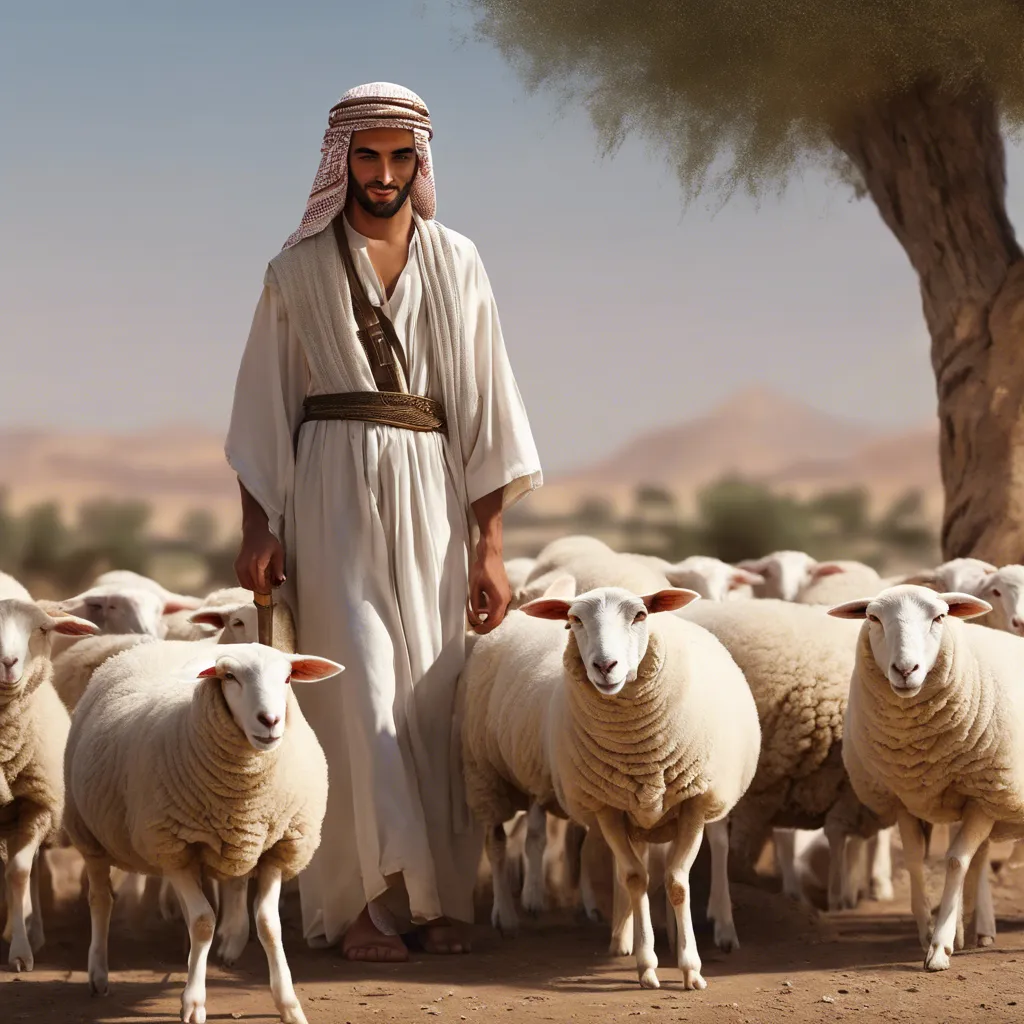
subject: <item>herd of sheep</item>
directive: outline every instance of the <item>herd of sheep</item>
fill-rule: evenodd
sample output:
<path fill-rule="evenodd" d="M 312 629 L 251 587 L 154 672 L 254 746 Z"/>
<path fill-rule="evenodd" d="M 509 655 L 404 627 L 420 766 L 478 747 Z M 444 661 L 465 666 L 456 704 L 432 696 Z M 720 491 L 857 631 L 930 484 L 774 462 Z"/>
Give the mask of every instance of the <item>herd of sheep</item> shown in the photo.
<path fill-rule="evenodd" d="M 467 661 L 460 680 L 457 730 L 469 809 L 482 827 L 493 892 L 492 925 L 508 935 L 518 927 L 517 901 L 530 914 L 545 909 L 549 835 L 562 835 L 557 855 L 586 914 L 610 922 L 610 952 L 634 957 L 641 987 L 658 988 L 651 901 L 663 900 L 669 939 L 685 989 L 705 988 L 693 925 L 690 871 L 706 835 L 711 859 L 710 917 L 720 949 L 738 947 L 729 880 L 749 878 L 771 842 L 785 893 L 800 899 L 825 851 L 828 875 L 817 880 L 831 910 L 854 906 L 861 897 L 892 899 L 891 828 L 899 827 L 925 968 L 941 971 L 965 941 L 989 945 L 997 934 L 988 871 L 990 842 L 1024 838 L 1024 677 L 1024 568 L 959 559 L 901 578 L 884 579 L 862 562 L 819 562 L 802 552 L 782 551 L 734 566 L 702 555 L 677 563 L 613 550 L 593 537 L 554 540 L 535 558 L 507 562 L 513 605 L 502 625 L 483 637 L 467 632 Z M 48 846 L 72 844 L 83 859 L 91 922 L 88 975 L 93 992 L 108 991 L 107 939 L 114 897 L 111 868 L 165 918 L 183 917 L 191 941 L 181 1020 L 206 1021 L 205 966 L 215 938 L 223 962 L 234 963 L 249 940 L 249 884 L 257 934 L 268 958 L 272 997 L 283 1022 L 305 1022 L 282 946 L 279 904 L 282 887 L 304 870 L 319 842 L 328 786 L 326 760 L 289 684 L 330 679 L 344 666 L 295 649 L 295 626 L 285 605 L 275 605 L 275 648 L 258 645 L 252 593 L 232 587 L 200 598 L 172 593 L 134 572 L 110 572 L 65 602 L 34 600 L 20 583 L 0 573 L 0 855 L 5 863 L 6 941 L 10 968 L 30 971 L 44 942 L 40 895 Z M 945 884 L 934 923 L 923 879 L 927 829 L 940 822 L 952 825 Z M 520 855 L 509 838 L 526 832 Z"/>

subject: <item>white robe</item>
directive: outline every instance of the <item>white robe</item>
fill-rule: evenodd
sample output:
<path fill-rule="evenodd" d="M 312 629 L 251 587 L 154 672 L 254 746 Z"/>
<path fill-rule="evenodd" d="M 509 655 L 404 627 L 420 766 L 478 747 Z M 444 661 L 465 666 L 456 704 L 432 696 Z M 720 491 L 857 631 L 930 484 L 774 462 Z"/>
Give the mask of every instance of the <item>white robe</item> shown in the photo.
<path fill-rule="evenodd" d="M 387 903 L 402 918 L 417 924 L 443 915 L 471 922 L 472 896 L 482 839 L 465 810 L 458 736 L 453 733 L 456 683 L 465 658 L 467 578 L 467 510 L 460 507 L 444 436 L 356 421 L 314 421 L 302 426 L 294 456 L 292 441 L 306 394 L 321 393 L 271 271 L 267 273 L 238 376 L 225 454 L 242 482 L 267 513 L 272 531 L 285 542 L 289 579 L 285 594 L 296 609 L 299 651 L 335 659 L 346 672 L 325 683 L 298 687 L 300 703 L 327 755 L 331 787 L 320 848 L 299 882 L 306 940 L 331 943 L 338 940 L 366 903 L 381 897 L 393 872 L 404 876 L 403 907 Z M 542 483 L 539 461 L 522 401 L 506 354 L 489 282 L 473 242 L 449 230 L 469 357 L 479 401 L 473 434 L 462 439 L 468 501 L 504 488 L 505 506 Z M 366 252 L 366 239 L 345 223 L 358 272 L 371 301 L 388 313 L 406 352 L 410 392 L 443 400 L 415 236 L 403 271 L 389 301 Z M 374 386 L 362 346 L 352 338 L 347 371 L 367 391 Z"/>

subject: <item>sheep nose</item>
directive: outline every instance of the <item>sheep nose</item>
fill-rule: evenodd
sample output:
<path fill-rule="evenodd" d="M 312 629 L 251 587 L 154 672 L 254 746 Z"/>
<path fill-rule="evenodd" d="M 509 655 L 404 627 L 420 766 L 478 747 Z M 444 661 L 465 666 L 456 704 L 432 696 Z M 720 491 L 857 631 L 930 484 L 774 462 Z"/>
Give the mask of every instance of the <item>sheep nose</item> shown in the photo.
<path fill-rule="evenodd" d="M 607 675 L 617 664 L 617 660 L 597 661 L 595 660 L 593 664 L 596 669 L 604 675 Z"/>
<path fill-rule="evenodd" d="M 1021 631 L 1022 628 L 1024 628 L 1024 620 L 1018 617 L 1014 617 L 1011 621 L 1011 624 L 1015 631 Z"/>
<path fill-rule="evenodd" d="M 893 663 L 893 668 L 905 679 L 909 677 L 909 675 L 918 670 L 920 664 L 915 664 L 908 668 L 901 667 L 895 663 Z"/>
<path fill-rule="evenodd" d="M 281 721 L 280 716 L 271 716 L 264 712 L 260 712 L 257 716 L 258 721 L 269 730 L 271 730 Z"/>
<path fill-rule="evenodd" d="M 18 658 L 14 656 L 7 656 L 3 657 L 0 657 L 0 665 L 8 669 L 14 668 L 18 661 Z"/>

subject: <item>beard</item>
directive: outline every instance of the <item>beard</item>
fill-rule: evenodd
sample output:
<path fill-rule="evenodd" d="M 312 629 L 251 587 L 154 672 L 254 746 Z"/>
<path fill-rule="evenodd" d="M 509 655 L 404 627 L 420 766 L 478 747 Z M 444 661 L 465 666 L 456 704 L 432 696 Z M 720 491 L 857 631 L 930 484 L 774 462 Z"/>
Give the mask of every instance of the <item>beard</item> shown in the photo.
<path fill-rule="evenodd" d="M 401 189 L 396 189 L 392 198 L 385 201 L 375 201 L 368 194 L 367 187 L 384 188 L 380 182 L 369 182 L 365 188 L 354 177 L 350 176 L 349 186 L 357 202 L 362 209 L 371 216 L 384 219 L 392 217 L 400 210 L 410 193 L 414 178 L 410 179 Z"/>

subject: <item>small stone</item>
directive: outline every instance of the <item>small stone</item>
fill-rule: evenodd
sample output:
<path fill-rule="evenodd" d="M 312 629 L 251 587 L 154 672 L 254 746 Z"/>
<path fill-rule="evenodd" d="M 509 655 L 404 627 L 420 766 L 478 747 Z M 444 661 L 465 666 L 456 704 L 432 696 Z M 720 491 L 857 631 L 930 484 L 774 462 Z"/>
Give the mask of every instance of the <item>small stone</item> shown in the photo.
<path fill-rule="evenodd" d="M 792 988 L 793 984 L 791 980 L 784 980 L 782 983 L 783 986 L 788 988 Z"/>
<path fill-rule="evenodd" d="M 821 996 L 821 1001 L 827 1003 L 834 1003 L 835 1001 L 834 997 L 827 995 Z"/>
<path fill-rule="evenodd" d="M 958 974 L 956 980 L 961 981 L 966 981 L 967 979 L 965 975 L 963 974 Z"/>

